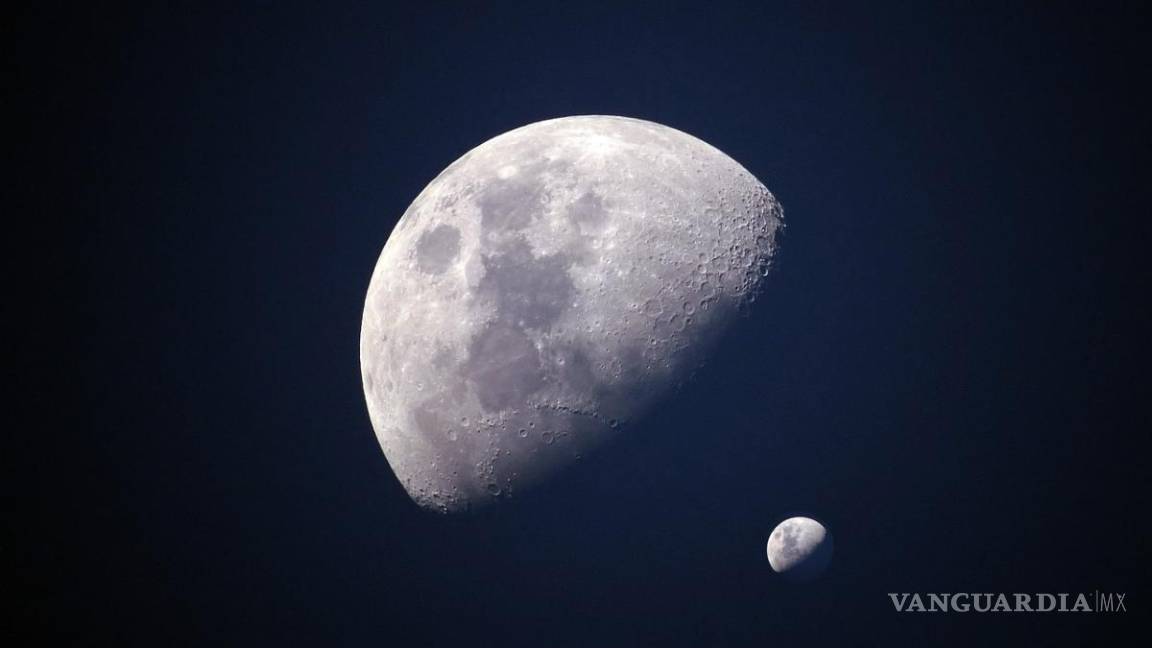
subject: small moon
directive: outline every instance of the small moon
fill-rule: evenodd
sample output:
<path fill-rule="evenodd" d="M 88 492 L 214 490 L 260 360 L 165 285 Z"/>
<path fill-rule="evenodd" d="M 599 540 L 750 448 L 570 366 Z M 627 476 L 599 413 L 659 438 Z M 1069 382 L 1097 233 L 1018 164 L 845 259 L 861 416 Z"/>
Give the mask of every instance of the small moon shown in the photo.
<path fill-rule="evenodd" d="M 651 122 L 614 116 L 579 116 L 534 123 L 497 136 L 452 163 L 416 197 L 390 235 L 373 272 L 365 300 L 360 343 L 360 362 L 367 407 L 378 441 L 395 475 L 417 505 L 441 512 L 459 511 L 510 497 L 564 468 L 636 423 L 654 402 L 687 379 L 742 308 L 754 299 L 773 258 L 783 216 L 779 203 L 752 174 L 719 150 L 683 132 Z"/>
<path fill-rule="evenodd" d="M 810 581 L 819 576 L 825 570 L 831 559 L 833 548 L 832 537 L 821 523 L 806 517 L 792 517 L 778 524 L 771 534 L 767 544 L 767 555 L 772 569 L 798 582 Z"/>

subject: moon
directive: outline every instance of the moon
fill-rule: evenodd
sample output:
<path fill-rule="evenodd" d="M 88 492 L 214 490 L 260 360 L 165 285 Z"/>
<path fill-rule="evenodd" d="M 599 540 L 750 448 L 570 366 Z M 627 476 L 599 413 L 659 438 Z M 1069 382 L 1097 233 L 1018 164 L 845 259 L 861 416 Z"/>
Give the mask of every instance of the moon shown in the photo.
<path fill-rule="evenodd" d="M 367 292 L 360 339 L 360 365 L 369 416 L 385 458 L 410 497 L 420 506 L 443 513 L 471 509 L 522 493 L 632 427 L 657 400 L 685 381 L 742 308 L 753 301 L 771 265 L 784 217 L 778 201 L 752 174 L 719 150 L 683 132 L 652 122 L 613 116 L 578 116 L 531 123 L 484 142 L 450 165 L 417 196 L 393 230 L 377 261 Z"/>
<path fill-rule="evenodd" d="M 832 537 L 820 522 L 806 517 L 793 517 L 785 520 L 775 527 L 769 538 L 767 545 L 767 555 L 772 569 L 796 581 L 809 581 L 820 575 L 830 562 L 833 549 Z"/>

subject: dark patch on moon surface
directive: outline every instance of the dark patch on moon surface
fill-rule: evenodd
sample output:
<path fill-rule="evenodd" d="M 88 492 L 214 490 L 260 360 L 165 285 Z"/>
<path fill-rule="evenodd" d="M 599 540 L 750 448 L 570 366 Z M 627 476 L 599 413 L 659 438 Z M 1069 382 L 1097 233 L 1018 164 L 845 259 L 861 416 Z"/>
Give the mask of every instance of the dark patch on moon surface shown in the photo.
<path fill-rule="evenodd" d="M 521 239 L 511 243 L 499 254 L 484 257 L 485 274 L 479 283 L 478 291 L 491 297 L 496 304 L 498 317 L 513 326 L 535 329 L 545 329 L 555 322 L 570 303 L 574 286 L 568 271 L 569 265 L 563 255 L 534 256 L 528 244 Z"/>
<path fill-rule="evenodd" d="M 515 178 L 507 180 L 496 180 L 476 199 L 481 211 L 481 225 L 486 230 L 518 230 L 527 227 L 534 217 L 538 216 L 543 205 L 544 189 L 541 184 L 525 182 Z"/>
<path fill-rule="evenodd" d="M 471 381 L 481 405 L 486 411 L 498 411 L 522 404 L 524 400 L 544 386 L 544 375 L 538 350 L 532 340 L 520 329 L 504 323 L 497 322 L 490 325 L 472 340 L 469 357 L 463 368 L 466 378 Z"/>
<path fill-rule="evenodd" d="M 586 192 L 570 205 L 567 213 L 570 219 L 577 224 L 582 234 L 595 234 L 603 230 L 607 220 L 602 198 L 593 192 Z"/>
<path fill-rule="evenodd" d="M 446 224 L 441 224 L 423 233 L 417 243 L 416 248 L 417 265 L 421 271 L 431 274 L 442 274 L 456 258 L 460 249 L 460 233 L 457 228 Z"/>
<path fill-rule="evenodd" d="M 426 435 L 433 437 L 437 435 L 444 434 L 448 427 L 448 422 L 444 417 L 437 413 L 436 409 L 430 408 L 428 403 L 424 403 L 412 409 L 412 418 L 418 429 Z"/>
<path fill-rule="evenodd" d="M 788 557 L 794 557 L 797 551 L 798 539 L 798 531 L 794 524 L 785 526 L 785 531 L 781 532 L 783 535 L 782 541 L 783 545 L 782 555 Z"/>
<path fill-rule="evenodd" d="M 585 352 L 577 348 L 563 348 L 557 354 L 556 361 L 560 368 L 561 380 L 560 382 L 575 394 L 585 395 L 595 393 L 597 387 L 597 383 L 591 362 Z"/>
<path fill-rule="evenodd" d="M 446 349 L 440 349 L 434 356 L 432 360 L 432 365 L 434 368 L 442 370 L 452 366 L 454 360 L 450 351 Z"/>
<path fill-rule="evenodd" d="M 485 232 L 523 230 L 542 215 L 544 205 L 549 199 L 549 189 L 550 183 L 546 174 L 561 175 L 573 165 L 570 161 L 561 159 L 548 159 L 532 148 L 518 153 L 527 159 L 537 158 L 533 162 L 521 164 L 514 174 L 506 178 L 491 178 L 474 199 L 481 212 L 481 225 Z"/>

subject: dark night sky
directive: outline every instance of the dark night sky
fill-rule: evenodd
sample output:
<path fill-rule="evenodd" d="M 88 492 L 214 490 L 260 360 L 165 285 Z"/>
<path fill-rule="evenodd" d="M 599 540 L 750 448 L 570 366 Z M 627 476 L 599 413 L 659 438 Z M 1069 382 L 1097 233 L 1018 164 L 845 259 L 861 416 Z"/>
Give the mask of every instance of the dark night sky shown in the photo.
<path fill-rule="evenodd" d="M 669 645 L 873 644 L 982 639 L 982 643 L 1079 643 L 1130 630 L 1148 616 L 1148 385 L 1149 111 L 1141 96 L 1151 75 L 1143 44 L 1152 26 L 1137 11 L 1044 3 L 1012 9 L 948 4 L 845 8 L 817 3 L 728 5 L 514 6 L 273 2 L 25 13 L 5 45 L 12 60 L 18 170 L 13 217 L 9 279 L 15 283 L 17 411 L 31 416 L 11 440 L 0 563 L 17 622 L 3 630 L 87 645 Z M 536 493 L 496 510 L 452 519 L 419 511 L 390 472 L 370 427 L 359 384 L 358 335 L 366 283 L 388 233 L 418 191 L 453 159 L 498 133 L 543 118 L 590 113 L 628 115 L 671 125 L 719 147 L 759 177 L 783 203 L 790 226 L 765 296 L 689 390 L 619 442 Z M 898 615 L 886 592 L 1074 592 L 1127 591 L 1128 615 Z M 819 516 L 836 536 L 837 555 L 823 580 L 791 587 L 772 575 L 762 548 L 774 523 L 795 512 Z"/>

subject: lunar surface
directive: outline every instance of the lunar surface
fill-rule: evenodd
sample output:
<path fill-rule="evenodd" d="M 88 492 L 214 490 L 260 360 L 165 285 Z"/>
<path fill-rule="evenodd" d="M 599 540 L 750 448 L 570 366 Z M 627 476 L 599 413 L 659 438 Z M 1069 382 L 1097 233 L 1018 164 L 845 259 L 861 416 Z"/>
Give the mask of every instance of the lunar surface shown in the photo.
<path fill-rule="evenodd" d="M 783 521 L 774 529 L 767 544 L 767 554 L 770 564 L 774 571 L 785 575 L 796 581 L 809 581 L 820 575 L 830 562 L 833 544 L 831 536 L 821 523 L 806 517 L 794 517 Z"/>
<path fill-rule="evenodd" d="M 363 316 L 360 351 L 363 384 L 371 421 L 390 466 L 410 496 L 422 507 L 444 512 L 459 511 L 515 495 L 584 456 L 641 418 L 648 406 L 682 382 L 704 360 L 711 345 L 755 295 L 770 265 L 783 223 L 780 204 L 754 176 L 721 151 L 685 133 L 655 123 L 613 116 L 580 116 L 533 123 L 486 141 L 453 163 L 421 191 L 392 232 L 372 274 Z"/>

